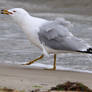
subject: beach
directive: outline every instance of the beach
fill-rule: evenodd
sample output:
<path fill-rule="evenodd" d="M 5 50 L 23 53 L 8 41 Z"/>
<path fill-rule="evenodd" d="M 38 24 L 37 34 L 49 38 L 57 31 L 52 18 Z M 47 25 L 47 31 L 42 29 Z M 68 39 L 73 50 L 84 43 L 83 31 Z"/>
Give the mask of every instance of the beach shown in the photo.
<path fill-rule="evenodd" d="M 44 59 L 38 61 L 38 62 L 31 66 L 28 66 L 20 65 L 30 60 L 32 60 L 41 55 L 41 51 L 32 44 L 29 41 L 26 36 L 19 27 L 20 26 L 16 25 L 10 17 L 6 15 L 0 15 L 0 64 L 0 87 L 5 87 L 13 89 L 21 90 L 25 90 L 26 92 L 30 92 L 30 90 L 39 89 L 43 90 L 47 90 L 57 85 L 57 84 L 61 84 L 67 81 L 76 82 L 80 82 L 92 89 L 92 55 L 77 54 L 71 53 L 62 53 L 58 55 L 57 56 L 57 69 L 61 69 L 59 70 L 54 71 L 48 70 L 43 69 L 46 68 L 52 67 L 53 61 L 53 55 L 52 55 L 48 58 L 49 57 L 45 57 Z M 62 18 L 62 17 L 71 22 L 74 26 L 74 27 L 69 30 L 71 32 L 76 36 L 83 39 L 92 46 L 92 0 L 78 0 L 80 1 L 72 0 L 0 0 L 0 9 L 22 8 L 23 8 L 29 12 L 32 16 L 44 18 L 48 20 L 52 20 L 58 18 L 58 17 Z"/>
<path fill-rule="evenodd" d="M 75 72 L 69 71 L 64 71 L 58 70 L 54 71 L 50 70 L 45 70 L 40 68 L 34 67 L 29 68 L 23 65 L 19 65 L 5 64 L 0 64 L 0 86 L 2 87 L 6 87 L 15 89 L 20 90 L 24 90 L 28 92 L 31 90 L 36 89 L 47 90 L 51 88 L 52 87 L 56 86 L 58 84 L 65 83 L 63 82 L 69 81 L 76 82 L 80 82 L 84 84 L 90 88 L 92 89 L 92 82 L 91 77 L 92 79 L 92 74 L 86 73 Z"/>

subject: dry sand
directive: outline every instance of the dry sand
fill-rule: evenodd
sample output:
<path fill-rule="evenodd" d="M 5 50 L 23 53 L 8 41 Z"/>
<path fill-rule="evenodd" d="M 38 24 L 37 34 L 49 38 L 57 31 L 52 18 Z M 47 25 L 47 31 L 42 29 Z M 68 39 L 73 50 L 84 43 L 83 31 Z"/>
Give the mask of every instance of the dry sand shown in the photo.
<path fill-rule="evenodd" d="M 76 81 L 81 82 L 88 86 L 88 87 L 92 89 L 92 74 L 84 73 L 75 72 L 63 71 L 56 70 L 56 71 L 45 70 L 37 68 L 29 68 L 22 65 L 18 65 L 4 64 L 0 64 L 0 86 L 2 87 L 15 88 L 13 89 L 25 90 L 29 91 L 33 89 L 37 89 L 39 88 L 43 90 L 49 89 L 50 87 L 55 86 L 57 85 L 55 84 L 59 84 L 67 81 Z"/>

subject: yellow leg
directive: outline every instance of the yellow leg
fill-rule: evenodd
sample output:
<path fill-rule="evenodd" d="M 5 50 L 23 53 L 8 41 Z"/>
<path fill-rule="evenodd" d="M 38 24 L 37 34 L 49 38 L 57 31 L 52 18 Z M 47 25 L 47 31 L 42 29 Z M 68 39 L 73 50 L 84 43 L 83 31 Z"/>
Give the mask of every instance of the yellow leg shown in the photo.
<path fill-rule="evenodd" d="M 49 69 L 44 69 L 47 70 L 56 70 L 56 54 L 54 54 L 54 59 L 53 68 Z"/>
<path fill-rule="evenodd" d="M 33 60 L 28 62 L 28 63 L 22 65 L 29 65 L 40 59 L 41 59 L 45 56 L 42 54 L 41 56 Z"/>
<path fill-rule="evenodd" d="M 56 70 L 56 54 L 54 54 L 54 59 L 53 70 Z"/>

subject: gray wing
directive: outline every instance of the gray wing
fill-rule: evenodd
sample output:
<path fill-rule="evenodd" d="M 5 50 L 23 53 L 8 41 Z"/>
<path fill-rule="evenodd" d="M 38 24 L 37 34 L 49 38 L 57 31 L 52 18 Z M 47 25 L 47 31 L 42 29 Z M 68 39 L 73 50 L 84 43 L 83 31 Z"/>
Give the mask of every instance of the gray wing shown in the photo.
<path fill-rule="evenodd" d="M 69 28 L 73 27 L 73 24 L 69 21 L 68 21 L 63 18 L 56 18 L 54 21 L 59 24 Z"/>
<path fill-rule="evenodd" d="M 81 40 L 76 37 L 73 36 L 72 33 L 70 33 L 68 29 L 64 26 L 62 26 L 58 24 L 51 22 L 49 23 L 48 23 L 44 25 L 40 28 L 40 32 L 38 33 L 40 41 L 42 41 L 40 42 L 46 45 L 46 46 L 55 50 L 62 50 L 77 51 L 81 51 L 87 47 L 87 44 L 86 44 Z"/>

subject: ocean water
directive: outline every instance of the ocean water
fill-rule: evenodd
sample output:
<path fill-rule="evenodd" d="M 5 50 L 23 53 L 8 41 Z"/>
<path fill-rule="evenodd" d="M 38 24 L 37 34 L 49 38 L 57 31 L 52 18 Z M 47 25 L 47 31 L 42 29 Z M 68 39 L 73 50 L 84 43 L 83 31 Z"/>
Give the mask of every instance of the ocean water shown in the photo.
<path fill-rule="evenodd" d="M 9 16 L 5 15 L 0 15 L 0 63 L 4 63 L 19 64 L 23 64 L 40 56 L 41 55 L 41 51 L 36 47 L 32 44 L 30 43 L 26 36 L 19 27 L 19 26 L 14 23 Z M 50 20 L 56 19 L 54 18 L 59 17 L 63 17 L 69 21 L 71 21 L 73 23 L 74 27 L 69 30 L 76 36 L 83 39 L 89 43 L 91 46 L 92 44 L 92 17 L 90 16 L 77 15 L 71 14 L 52 13 L 34 13 L 31 15 L 35 16 L 40 17 Z M 74 71 L 85 72 L 92 73 L 92 55 L 85 54 L 73 53 L 59 53 L 61 54 L 57 54 L 57 70 L 63 70 Z M 35 67 L 33 66 L 44 68 L 51 68 L 53 64 L 53 55 L 48 56 L 50 57 L 44 57 L 44 58 L 29 66 L 26 67 Z"/>

